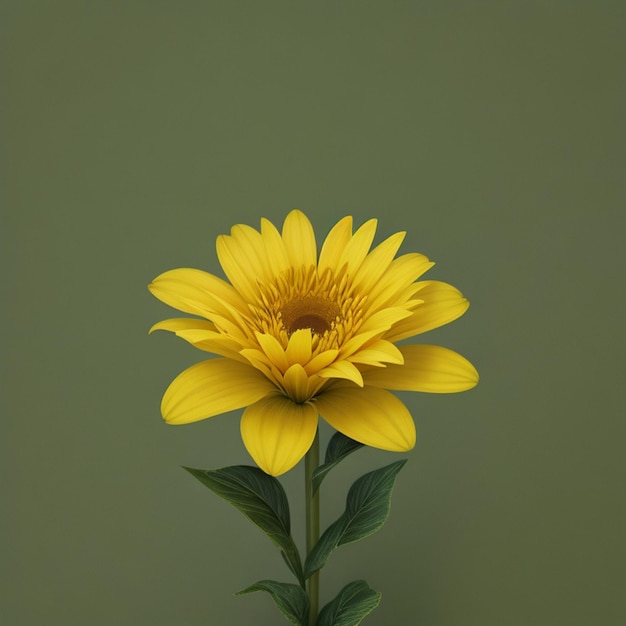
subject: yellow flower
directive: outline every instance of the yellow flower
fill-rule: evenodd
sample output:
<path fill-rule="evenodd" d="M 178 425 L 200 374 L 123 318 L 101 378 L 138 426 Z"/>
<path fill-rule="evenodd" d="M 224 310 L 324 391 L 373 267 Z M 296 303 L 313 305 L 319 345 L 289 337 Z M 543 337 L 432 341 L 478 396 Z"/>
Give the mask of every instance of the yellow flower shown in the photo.
<path fill-rule="evenodd" d="M 416 435 L 413 420 L 405 405 L 390 390 L 449 393 L 467 390 L 478 384 L 478 372 L 465 358 L 446 348 L 430 345 L 394 345 L 399 341 L 443 325 L 461 316 L 470 304 L 456 288 L 440 281 L 416 281 L 433 263 L 419 253 L 408 254 L 394 258 L 406 233 L 396 233 L 370 251 L 377 224 L 376 220 L 367 221 L 353 234 L 351 217 L 344 217 L 332 228 L 318 253 L 313 226 L 302 212 L 295 209 L 286 217 L 281 234 L 267 219 L 262 219 L 260 232 L 246 225 L 234 225 L 229 236 L 218 236 L 216 254 L 230 283 L 201 270 L 184 268 L 164 272 L 149 285 L 150 292 L 166 304 L 200 318 L 179 318 L 162 321 L 151 328 L 170 331 L 204 351 L 221 356 L 195 364 L 176 377 L 164 394 L 161 410 L 167 424 L 185 424 L 246 407 L 241 420 L 241 438 L 254 461 L 268 474 L 279 475 L 294 467 L 312 445 L 320 416 L 341 433 L 366 445 L 390 451 L 405 451 L 414 447 Z"/>

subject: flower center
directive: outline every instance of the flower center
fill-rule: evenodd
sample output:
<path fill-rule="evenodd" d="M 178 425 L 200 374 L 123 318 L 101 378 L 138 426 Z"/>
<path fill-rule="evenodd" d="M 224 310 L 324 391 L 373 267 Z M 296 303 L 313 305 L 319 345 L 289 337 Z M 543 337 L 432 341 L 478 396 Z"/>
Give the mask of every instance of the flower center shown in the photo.
<path fill-rule="evenodd" d="M 308 328 L 315 334 L 319 336 L 332 329 L 334 323 L 341 312 L 340 308 L 336 303 L 317 296 L 300 296 L 292 299 L 283 306 L 280 311 L 283 325 L 289 335 L 293 333 L 297 330 Z"/>

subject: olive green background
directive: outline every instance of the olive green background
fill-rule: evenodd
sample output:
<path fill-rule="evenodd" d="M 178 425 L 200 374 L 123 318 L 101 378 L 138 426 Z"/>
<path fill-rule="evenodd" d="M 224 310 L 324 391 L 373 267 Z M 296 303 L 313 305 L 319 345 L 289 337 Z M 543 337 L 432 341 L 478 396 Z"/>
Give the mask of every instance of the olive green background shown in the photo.
<path fill-rule="evenodd" d="M 262 215 L 278 223 L 296 206 L 308 214 L 321 238 L 339 217 L 352 213 L 357 223 L 379 217 L 379 239 L 401 229 L 408 232 L 402 251 L 421 251 L 438 262 L 428 276 L 453 283 L 473 304 L 462 319 L 419 340 L 456 349 L 474 362 L 483 377 L 477 389 L 458 395 L 401 394 L 415 417 L 419 439 L 396 485 L 390 519 L 378 535 L 335 551 L 322 575 L 322 599 L 327 602 L 348 581 L 362 577 L 383 594 L 382 605 L 364 623 L 383 626 L 622 626 L 626 621 L 624 278 L 626 5 L 620 2 L 301 2 L 118 1 L 112 2 L 1 2 L 2 282 L 2 570 L 1 622 L 10 626 L 270 626 L 286 623 L 265 594 L 236 598 L 232 593 L 261 578 L 291 579 L 276 549 L 256 528 L 178 467 L 210 467 L 251 462 L 239 438 L 237 413 L 182 427 L 164 426 L 159 413 L 160 396 L 175 374 L 204 356 L 170 334 L 146 335 L 151 324 L 173 314 L 145 289 L 152 277 L 169 268 L 191 266 L 219 273 L 214 240 L 236 223 L 258 224 Z M 355 454 L 331 475 L 322 500 L 324 525 L 340 514 L 348 485 L 360 474 L 401 457 L 368 449 Z M 294 533 L 303 539 L 301 465 L 282 479 L 292 501 Z"/>

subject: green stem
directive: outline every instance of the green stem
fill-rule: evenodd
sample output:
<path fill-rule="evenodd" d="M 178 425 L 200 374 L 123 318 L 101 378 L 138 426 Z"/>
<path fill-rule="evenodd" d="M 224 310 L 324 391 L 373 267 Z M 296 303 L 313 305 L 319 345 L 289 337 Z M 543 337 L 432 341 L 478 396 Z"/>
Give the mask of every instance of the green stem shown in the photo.
<path fill-rule="evenodd" d="M 316 433 L 314 441 L 305 457 L 305 496 L 306 518 L 306 554 L 309 554 L 319 539 L 320 533 L 320 516 L 319 489 L 313 496 L 312 489 L 312 477 L 314 470 L 319 466 L 319 429 Z M 310 602 L 309 626 L 314 626 L 317 619 L 319 608 L 319 571 L 317 571 L 307 579 L 307 590 Z"/>

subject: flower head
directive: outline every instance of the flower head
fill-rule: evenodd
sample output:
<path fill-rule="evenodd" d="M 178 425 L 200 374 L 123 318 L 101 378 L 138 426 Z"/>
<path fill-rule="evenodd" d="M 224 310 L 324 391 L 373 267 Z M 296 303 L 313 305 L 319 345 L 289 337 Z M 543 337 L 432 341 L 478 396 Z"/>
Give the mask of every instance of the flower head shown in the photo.
<path fill-rule="evenodd" d="M 295 209 L 285 219 L 281 233 L 270 221 L 262 219 L 260 232 L 246 225 L 234 225 L 230 234 L 217 237 L 217 256 L 230 283 L 201 270 L 184 268 L 164 272 L 149 285 L 150 292 L 166 304 L 197 317 L 169 319 L 156 324 L 151 330 L 169 330 L 201 350 L 220 356 L 193 365 L 175 378 L 164 394 L 161 409 L 166 422 L 173 424 L 189 423 L 245 407 L 241 421 L 242 440 L 253 459 L 267 473 L 278 476 L 292 468 L 306 453 L 314 439 L 320 414 L 337 431 L 368 446 L 394 451 L 410 450 L 415 444 L 415 425 L 405 405 L 388 390 L 400 390 L 445 393 L 464 391 L 478 384 L 478 372 L 465 358 L 446 348 L 430 345 L 394 345 L 399 341 L 449 323 L 464 313 L 470 304 L 454 286 L 438 281 L 417 281 L 434 264 L 417 252 L 395 257 L 405 233 L 396 233 L 371 250 L 377 220 L 368 221 L 352 233 L 352 217 L 344 217 L 331 229 L 319 252 L 311 223 L 303 213 Z"/>

